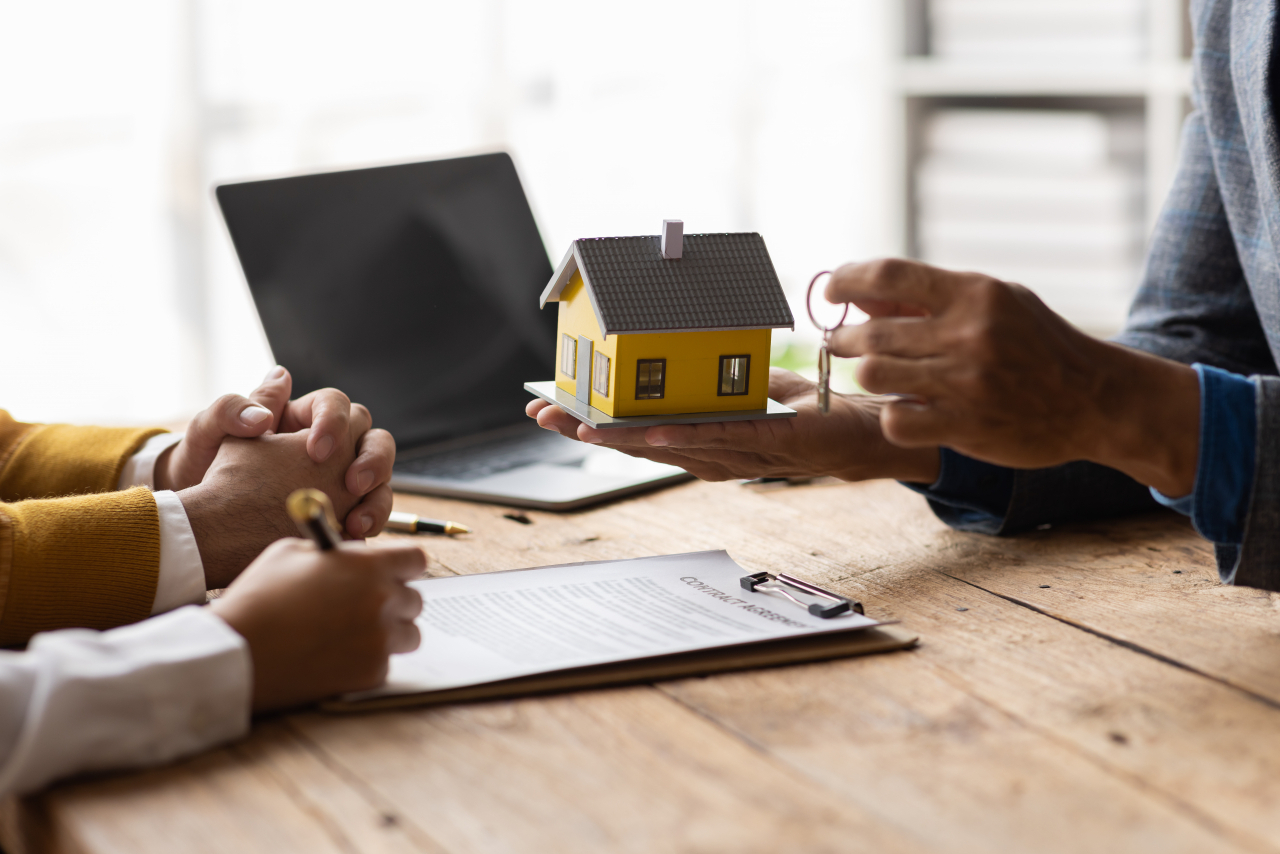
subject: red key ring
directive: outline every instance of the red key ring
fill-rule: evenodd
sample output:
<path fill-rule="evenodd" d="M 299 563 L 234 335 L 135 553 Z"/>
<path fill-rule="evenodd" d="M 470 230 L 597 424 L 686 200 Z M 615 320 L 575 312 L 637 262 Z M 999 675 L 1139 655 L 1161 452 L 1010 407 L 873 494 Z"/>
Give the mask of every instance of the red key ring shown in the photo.
<path fill-rule="evenodd" d="M 806 308 L 811 321 L 815 327 L 819 329 L 825 337 L 843 325 L 848 313 L 849 307 L 848 303 L 844 303 L 844 311 L 840 319 L 835 325 L 828 328 L 823 326 L 817 321 L 812 309 L 811 301 L 813 289 L 820 278 L 824 275 L 832 275 L 831 271 L 821 271 L 813 277 L 808 287 L 806 298 Z"/>

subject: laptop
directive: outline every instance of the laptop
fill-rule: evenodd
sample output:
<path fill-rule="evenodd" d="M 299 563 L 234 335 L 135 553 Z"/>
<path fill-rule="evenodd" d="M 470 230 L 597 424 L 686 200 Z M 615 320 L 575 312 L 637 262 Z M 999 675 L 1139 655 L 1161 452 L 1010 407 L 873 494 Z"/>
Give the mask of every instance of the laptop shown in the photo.
<path fill-rule="evenodd" d="M 324 387 L 337 387 L 372 411 L 375 425 L 390 430 L 399 447 L 391 485 L 399 490 L 542 509 L 568 510 L 689 478 L 682 469 L 579 443 L 538 427 L 523 411 L 531 396 L 522 388 L 526 379 L 555 373 L 556 312 L 539 310 L 539 297 L 553 270 L 511 158 L 503 152 L 476 156 L 219 185 L 215 194 L 275 359 L 292 372 L 295 396 Z"/>

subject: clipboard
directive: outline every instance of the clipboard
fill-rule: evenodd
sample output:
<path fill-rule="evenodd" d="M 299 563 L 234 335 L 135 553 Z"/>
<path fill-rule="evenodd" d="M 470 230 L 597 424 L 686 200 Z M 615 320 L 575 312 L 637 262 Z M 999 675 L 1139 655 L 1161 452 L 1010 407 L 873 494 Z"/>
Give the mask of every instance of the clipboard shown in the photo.
<path fill-rule="evenodd" d="M 745 670 L 815 662 L 914 648 L 918 643 L 918 636 L 895 625 L 884 625 L 857 631 L 747 645 L 580 668 L 456 689 L 389 696 L 353 701 L 334 699 L 321 702 L 320 709 L 327 712 L 348 713 L 550 694 L 592 688 L 614 687 Z"/>
<path fill-rule="evenodd" d="M 755 618 L 766 614 L 771 621 L 805 625 L 806 633 L 744 642 L 717 644 L 693 650 L 629 657 L 581 666 L 553 667 L 512 677 L 424 690 L 407 690 L 327 700 L 320 704 L 321 711 L 345 713 L 516 697 L 649 682 L 818 661 L 912 648 L 919 637 L 894 624 L 876 623 L 862 615 L 861 603 L 786 574 L 746 573 L 722 551 L 622 561 L 592 562 L 453 578 L 480 580 L 510 596 L 508 588 L 528 587 L 539 570 L 582 571 L 582 578 L 592 579 L 592 570 L 622 573 L 629 564 L 655 565 L 671 574 L 672 567 L 661 566 L 662 561 L 718 561 L 719 576 L 707 575 L 717 586 L 681 579 L 694 593 L 681 589 L 690 600 L 708 594 L 722 612 L 735 607 Z M 808 614 L 799 617 L 794 609 L 802 609 Z M 444 588 L 436 587 L 429 590 L 437 594 Z"/>

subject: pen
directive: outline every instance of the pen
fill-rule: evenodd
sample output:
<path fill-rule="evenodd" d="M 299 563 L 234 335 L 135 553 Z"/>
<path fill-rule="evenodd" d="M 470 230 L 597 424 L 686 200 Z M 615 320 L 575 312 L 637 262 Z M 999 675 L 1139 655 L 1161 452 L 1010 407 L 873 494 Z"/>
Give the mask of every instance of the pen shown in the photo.
<path fill-rule="evenodd" d="M 338 527 L 332 504 L 327 495 L 316 489 L 304 488 L 292 492 L 286 500 L 287 511 L 297 525 L 301 533 L 315 541 L 320 550 L 329 550 L 335 548 L 342 538 L 337 532 Z"/>
<path fill-rule="evenodd" d="M 386 524 L 386 529 L 407 533 L 427 533 L 448 534 L 471 533 L 471 529 L 461 523 L 423 518 L 413 514 L 393 511 L 390 515 Z"/>

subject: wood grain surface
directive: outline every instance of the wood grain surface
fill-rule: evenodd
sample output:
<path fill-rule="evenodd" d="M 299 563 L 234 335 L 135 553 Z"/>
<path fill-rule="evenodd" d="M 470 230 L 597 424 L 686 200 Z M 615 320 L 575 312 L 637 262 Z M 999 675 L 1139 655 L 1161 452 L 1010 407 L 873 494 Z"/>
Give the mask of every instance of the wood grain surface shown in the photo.
<path fill-rule="evenodd" d="M 791 488 L 694 483 L 571 515 L 398 495 L 396 508 L 471 524 L 476 533 L 454 539 L 418 537 L 437 575 L 721 548 L 750 570 L 788 571 L 863 601 L 869 615 L 900 621 L 922 641 L 915 651 L 547 696 L 341 716 L 308 712 L 260 720 L 246 741 L 166 768 L 69 783 L 5 806 L 0 823 L 9 854 L 140 852 L 808 852 L 1280 852 L 1280 596 L 1218 585 L 1209 547 L 1175 514 L 1163 513 L 998 539 L 950 531 L 933 517 L 920 497 L 893 483 L 817 483 Z"/>

